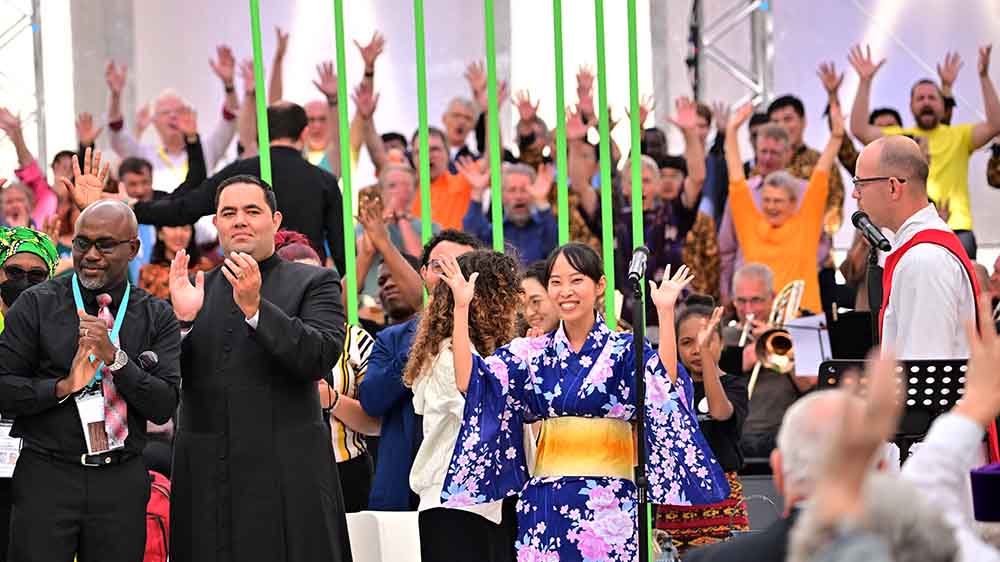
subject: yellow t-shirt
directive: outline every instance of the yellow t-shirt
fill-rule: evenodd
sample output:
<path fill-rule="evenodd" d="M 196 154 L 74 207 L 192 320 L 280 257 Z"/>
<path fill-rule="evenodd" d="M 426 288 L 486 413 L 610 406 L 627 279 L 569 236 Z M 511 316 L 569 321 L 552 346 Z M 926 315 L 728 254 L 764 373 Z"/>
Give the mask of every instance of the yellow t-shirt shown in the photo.
<path fill-rule="evenodd" d="M 968 169 L 970 156 L 974 149 L 972 142 L 973 124 L 951 125 L 939 125 L 930 131 L 917 128 L 883 127 L 882 132 L 887 135 L 906 134 L 928 138 L 930 157 L 930 170 L 927 188 L 929 197 L 938 205 L 947 204 L 950 214 L 948 225 L 954 230 L 972 230 L 972 219 L 970 209 L 968 183 Z"/>

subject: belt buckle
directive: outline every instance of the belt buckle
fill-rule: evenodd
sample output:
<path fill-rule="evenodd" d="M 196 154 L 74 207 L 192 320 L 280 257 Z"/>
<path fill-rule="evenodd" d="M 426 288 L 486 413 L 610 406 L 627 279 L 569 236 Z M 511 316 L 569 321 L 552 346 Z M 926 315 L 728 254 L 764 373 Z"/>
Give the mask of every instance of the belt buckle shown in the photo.
<path fill-rule="evenodd" d="M 88 463 L 87 461 L 87 457 L 91 455 L 89 455 L 85 453 L 81 455 L 80 460 L 82 466 L 93 467 L 97 467 L 101 466 L 100 463 Z"/>

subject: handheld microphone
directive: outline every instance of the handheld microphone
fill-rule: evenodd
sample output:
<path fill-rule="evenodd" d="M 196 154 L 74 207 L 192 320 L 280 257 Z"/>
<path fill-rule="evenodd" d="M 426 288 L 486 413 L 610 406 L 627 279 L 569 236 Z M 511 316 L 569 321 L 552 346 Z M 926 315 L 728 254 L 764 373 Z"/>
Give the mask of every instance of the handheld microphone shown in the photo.
<path fill-rule="evenodd" d="M 138 365 L 145 371 L 147 371 L 154 367 L 158 364 L 158 357 L 156 353 L 152 351 L 145 351 L 138 356 L 137 361 Z"/>
<path fill-rule="evenodd" d="M 865 212 L 859 210 L 852 214 L 851 220 L 853 224 L 864 236 L 872 246 L 884 252 L 891 251 L 891 244 L 879 228 L 872 223 L 869 217 Z"/>
<path fill-rule="evenodd" d="M 627 279 L 633 283 L 638 283 L 645 273 L 649 251 L 645 246 L 639 246 L 634 251 L 630 262 Z"/>

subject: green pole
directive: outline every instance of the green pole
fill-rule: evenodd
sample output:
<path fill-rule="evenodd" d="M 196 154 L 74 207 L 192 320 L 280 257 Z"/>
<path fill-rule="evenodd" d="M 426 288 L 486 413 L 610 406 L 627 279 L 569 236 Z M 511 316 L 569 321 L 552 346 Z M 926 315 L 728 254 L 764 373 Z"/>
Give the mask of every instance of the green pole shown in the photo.
<path fill-rule="evenodd" d="M 426 244 L 432 236 L 432 223 L 430 193 L 427 96 L 424 20 L 423 0 L 413 0 L 416 52 L 417 87 L 419 146 L 419 174 L 421 209 L 421 233 L 422 241 Z"/>
<path fill-rule="evenodd" d="M 553 0 L 553 23 L 555 67 L 556 143 L 557 198 L 559 245 L 569 242 L 568 175 L 567 141 L 565 127 L 564 65 L 563 54 L 562 19 L 561 0 Z"/>
<path fill-rule="evenodd" d="M 605 38 L 603 0 L 594 0 L 595 9 L 598 99 L 595 109 L 599 117 L 602 225 L 602 248 L 606 282 L 605 303 L 607 324 L 612 329 L 616 328 L 615 301 L 615 272 L 612 198 L 610 136 L 606 80 Z"/>
<path fill-rule="evenodd" d="M 260 166 L 261 172 L 260 177 L 267 183 L 272 184 L 267 115 L 267 96 L 265 86 L 263 60 L 261 41 L 259 5 L 259 0 L 250 0 L 252 47 L 254 64 L 258 141 Z"/>
<path fill-rule="evenodd" d="M 491 212 L 493 248 L 498 252 L 504 252 L 502 191 L 500 138 L 499 131 L 496 65 L 496 52 L 494 32 L 494 0 L 484 0 L 487 73 L 488 108 L 484 108 L 488 114 L 488 136 L 491 179 Z"/>
<path fill-rule="evenodd" d="M 355 240 L 352 199 L 353 199 L 350 146 L 347 98 L 345 40 L 343 6 L 343 0 L 334 0 L 336 49 L 338 85 L 338 112 L 340 148 L 343 221 L 343 236 L 346 272 L 340 272 L 346 279 L 346 294 L 348 324 L 358 326 L 358 285 L 355 249 Z"/>

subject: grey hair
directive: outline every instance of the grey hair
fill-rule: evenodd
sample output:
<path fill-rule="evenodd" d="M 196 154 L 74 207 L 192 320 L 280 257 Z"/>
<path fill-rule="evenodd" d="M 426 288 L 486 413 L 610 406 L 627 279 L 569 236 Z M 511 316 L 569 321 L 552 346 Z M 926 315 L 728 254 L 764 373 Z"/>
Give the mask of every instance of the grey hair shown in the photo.
<path fill-rule="evenodd" d="M 909 182 L 914 182 L 925 189 L 929 174 L 929 166 L 918 144 L 914 140 L 898 135 L 883 138 L 878 165 L 884 173 L 890 175 L 897 173 Z"/>
<path fill-rule="evenodd" d="M 463 97 L 459 96 L 451 99 L 446 107 L 446 113 L 449 112 L 454 105 L 457 104 L 463 105 L 467 110 L 474 114 L 478 114 L 479 110 L 477 104 L 470 99 Z"/>
<path fill-rule="evenodd" d="M 767 175 L 764 180 L 763 185 L 779 188 L 785 191 L 786 193 L 793 202 L 798 200 L 801 183 L 799 179 L 795 177 L 785 170 L 778 170 Z"/>
<path fill-rule="evenodd" d="M 175 90 L 171 88 L 167 88 L 162 91 L 154 100 L 154 111 L 156 105 L 165 99 L 169 97 L 173 97 L 178 99 L 183 106 L 189 106 L 188 101 Z"/>
<path fill-rule="evenodd" d="M 795 402 L 786 410 L 777 437 L 777 447 L 781 453 L 781 468 L 785 481 L 785 496 L 796 495 L 808 498 L 814 491 L 817 469 L 828 449 L 829 438 L 840 428 L 839 420 L 842 415 L 842 409 L 837 409 L 838 404 L 846 400 L 855 399 L 841 390 L 822 390 L 808 394 Z"/>
<path fill-rule="evenodd" d="M 32 189 L 23 183 L 15 183 L 3 188 L 3 192 L 5 193 L 11 190 L 15 190 L 21 192 L 27 200 L 29 209 L 32 212 L 35 208 L 36 202 L 35 195 Z"/>
<path fill-rule="evenodd" d="M 411 177 L 416 187 L 417 179 L 416 173 L 410 166 L 399 164 L 389 164 L 382 169 L 379 175 L 378 183 L 381 188 L 385 187 L 386 178 L 390 172 L 398 171 L 407 173 Z"/>
<path fill-rule="evenodd" d="M 660 177 L 660 170 L 656 161 L 651 157 L 647 155 L 640 155 L 640 161 L 641 167 L 650 171 L 653 175 L 655 181 L 659 181 Z M 631 182 L 631 160 L 627 160 L 621 175 L 624 181 Z"/>
<path fill-rule="evenodd" d="M 764 281 L 769 294 L 774 294 L 774 276 L 772 271 L 767 265 L 759 263 L 749 263 L 742 266 L 734 272 L 732 285 L 735 287 L 740 279 L 748 277 L 759 279 Z"/>
<path fill-rule="evenodd" d="M 787 148 L 790 145 L 791 141 L 789 134 L 785 128 L 775 123 L 766 123 L 759 128 L 757 134 L 757 139 L 766 138 L 783 142 Z"/>
<path fill-rule="evenodd" d="M 511 175 L 523 175 L 529 178 L 530 183 L 534 183 L 537 176 L 536 171 L 531 167 L 527 165 L 518 163 L 505 163 L 503 167 L 502 174 L 504 179 Z"/>
<path fill-rule="evenodd" d="M 864 502 L 863 527 L 885 543 L 891 559 L 895 562 L 951 562 L 957 558 L 959 550 L 954 528 L 946 522 L 940 511 L 926 501 L 921 492 L 915 485 L 904 479 L 883 474 L 872 474 L 867 479 L 862 491 Z M 807 507 L 802 515 L 796 522 L 790 534 L 788 557 L 789 562 L 805 562 L 813 559 L 831 543 L 833 533 L 828 524 L 818 521 L 813 509 Z"/>

